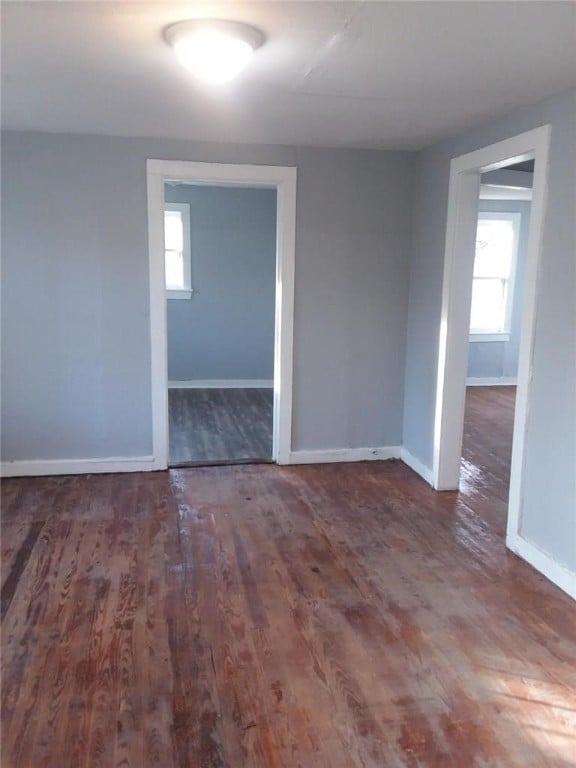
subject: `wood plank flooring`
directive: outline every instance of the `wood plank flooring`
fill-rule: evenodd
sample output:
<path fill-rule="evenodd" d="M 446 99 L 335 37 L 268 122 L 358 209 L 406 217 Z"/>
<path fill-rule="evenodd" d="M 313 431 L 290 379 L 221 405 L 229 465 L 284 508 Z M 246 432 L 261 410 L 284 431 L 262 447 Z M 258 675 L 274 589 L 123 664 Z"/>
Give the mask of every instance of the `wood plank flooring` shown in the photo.
<path fill-rule="evenodd" d="M 506 527 L 516 392 L 516 386 L 491 386 L 487 387 L 468 387 L 466 393 L 466 403 L 461 468 L 460 487 L 478 499 L 477 503 L 481 503 L 481 497 L 485 497 L 488 503 L 483 503 L 483 514 L 504 536 Z"/>
<path fill-rule="evenodd" d="M 169 389 L 169 452 L 171 464 L 257 460 L 272 459 L 273 409 L 273 389 Z"/>
<path fill-rule="evenodd" d="M 5 480 L 3 484 L 2 595 L 3 623 L 2 768 L 153 768 L 573 768 L 576 744 L 576 613 L 572 601 L 504 547 L 501 498 L 490 494 L 492 470 L 473 472 L 472 446 L 467 446 L 468 469 L 460 493 L 436 493 L 400 461 L 293 467 L 266 465 L 185 469 L 161 473 Z"/>

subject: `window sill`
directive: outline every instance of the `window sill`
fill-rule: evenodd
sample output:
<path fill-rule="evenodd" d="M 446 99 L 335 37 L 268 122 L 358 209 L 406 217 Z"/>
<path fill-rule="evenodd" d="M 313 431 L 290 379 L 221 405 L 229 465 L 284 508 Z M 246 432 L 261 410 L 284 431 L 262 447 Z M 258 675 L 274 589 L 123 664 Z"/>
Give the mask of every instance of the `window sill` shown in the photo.
<path fill-rule="evenodd" d="M 173 299 L 191 299 L 193 291 L 190 288 L 189 290 L 185 289 L 179 289 L 175 290 L 166 290 L 166 298 L 170 300 Z"/>
<path fill-rule="evenodd" d="M 469 342 L 506 342 L 510 340 L 510 333 L 506 332 L 499 333 L 470 333 L 469 338 Z"/>

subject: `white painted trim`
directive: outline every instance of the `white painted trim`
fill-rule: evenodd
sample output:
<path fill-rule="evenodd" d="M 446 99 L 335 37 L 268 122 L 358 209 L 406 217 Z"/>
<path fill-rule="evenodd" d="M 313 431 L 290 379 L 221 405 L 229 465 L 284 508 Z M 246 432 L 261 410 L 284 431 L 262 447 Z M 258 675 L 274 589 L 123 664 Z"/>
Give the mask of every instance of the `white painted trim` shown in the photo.
<path fill-rule="evenodd" d="M 469 343 L 483 343 L 502 342 L 506 342 L 510 340 L 510 332 L 488 333 L 475 333 L 469 333 Z"/>
<path fill-rule="evenodd" d="M 445 256 L 440 325 L 433 449 L 433 485 L 437 490 L 458 489 L 459 481 L 465 399 L 465 381 L 468 355 L 469 327 L 477 220 L 478 195 L 480 174 L 476 168 L 471 172 L 466 173 L 457 171 L 456 160 L 451 162 Z M 469 258 L 462 258 L 462 254 L 466 254 Z"/>
<path fill-rule="evenodd" d="M 169 442 L 168 423 L 167 356 L 167 305 L 165 287 L 164 240 L 164 178 L 159 168 L 155 174 L 150 170 L 150 160 L 147 164 L 147 202 L 148 224 L 149 269 L 150 321 L 151 388 L 153 455 L 162 469 L 166 469 L 168 464 L 168 448 Z"/>
<path fill-rule="evenodd" d="M 556 562 L 552 557 L 536 546 L 519 535 L 515 534 L 507 537 L 507 546 L 512 551 L 527 562 L 555 585 L 564 591 L 571 597 L 576 600 L 576 573 Z"/>
<path fill-rule="evenodd" d="M 295 451 L 290 453 L 290 464 L 309 464 L 340 463 L 366 461 L 398 459 L 401 454 L 401 446 L 386 446 L 370 448 L 365 447 L 357 448 L 314 450 L 303 450 Z"/>
<path fill-rule="evenodd" d="M 525 443 L 531 392 L 532 365 L 539 265 L 542 247 L 542 235 L 547 196 L 548 158 L 551 127 L 546 125 L 454 159 L 451 163 L 441 316 L 440 325 L 433 455 L 433 484 L 437 490 L 458 489 L 463 429 L 471 283 L 478 202 L 478 188 L 481 173 L 503 167 L 509 163 L 534 158 L 535 166 L 524 288 L 509 497 L 507 531 L 507 545 L 511 547 L 520 535 L 523 503 Z"/>
<path fill-rule="evenodd" d="M 242 389 L 265 388 L 273 388 L 274 384 L 274 380 L 230 380 L 197 380 L 175 381 L 168 381 L 168 389 Z"/>
<path fill-rule="evenodd" d="M 466 386 L 472 387 L 481 386 L 517 386 L 517 377 L 470 377 L 466 379 Z"/>
<path fill-rule="evenodd" d="M 525 426 L 526 398 L 531 361 L 536 275 L 536 268 L 539 256 L 547 170 L 547 161 L 550 127 L 545 126 L 454 159 L 451 163 L 441 317 L 440 324 L 438 366 L 433 454 L 434 486 L 439 490 L 458 488 L 464 413 L 465 384 L 469 335 L 468 331 L 478 203 L 478 188 L 481 173 L 504 166 L 512 159 L 535 157 L 536 163 L 524 295 L 524 315 L 522 324 L 521 347 L 529 348 L 528 358 L 524 355 L 524 365 L 519 367 L 519 390 L 517 398 L 515 424 Z"/>
<path fill-rule="evenodd" d="M 16 477 L 85 474 L 110 473 L 141 472 L 163 469 L 152 456 L 143 456 L 139 457 L 118 457 L 83 459 L 33 460 L 12 461 L 2 462 L 0 469 L 1 477 Z"/>
<path fill-rule="evenodd" d="M 240 165 L 149 159 L 147 163 L 149 250 L 152 407 L 153 437 L 153 455 L 162 469 L 168 465 L 168 395 L 166 305 L 164 268 L 164 235 L 163 231 L 164 185 L 166 181 L 179 181 L 197 184 L 275 188 L 277 192 L 277 251 L 275 319 L 273 459 L 280 464 L 289 463 L 291 451 L 292 407 L 292 380 L 294 293 L 296 195 L 297 168 L 280 166 Z"/>
<path fill-rule="evenodd" d="M 401 460 L 429 484 L 433 486 L 433 477 L 432 470 L 411 454 L 406 448 L 402 447 L 400 455 Z"/>
<path fill-rule="evenodd" d="M 192 298 L 193 289 L 166 289 L 166 298 L 169 300 L 188 300 Z"/>

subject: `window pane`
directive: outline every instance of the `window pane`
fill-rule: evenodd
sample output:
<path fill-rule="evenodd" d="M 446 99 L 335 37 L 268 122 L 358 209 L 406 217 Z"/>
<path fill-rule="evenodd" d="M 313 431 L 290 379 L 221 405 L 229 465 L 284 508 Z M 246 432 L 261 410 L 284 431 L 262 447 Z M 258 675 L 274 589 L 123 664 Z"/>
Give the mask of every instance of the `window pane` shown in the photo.
<path fill-rule="evenodd" d="M 505 325 L 506 289 L 506 281 L 499 279 L 487 279 L 481 278 L 473 280 L 473 284 L 470 329 L 475 330 L 498 332 L 502 331 Z"/>
<path fill-rule="evenodd" d="M 493 277 L 508 278 L 511 272 L 514 243 L 514 229 L 512 221 L 499 219 L 479 219 L 478 221 L 474 270 L 474 277 Z"/>
<path fill-rule="evenodd" d="M 181 289 L 185 288 L 184 283 L 184 272 L 183 255 L 181 252 L 174 250 L 165 250 L 165 257 L 166 281 L 166 289 Z"/>
<path fill-rule="evenodd" d="M 172 250 L 182 252 L 184 249 L 183 225 L 181 212 L 177 211 L 165 210 L 165 248 L 168 250 Z"/>

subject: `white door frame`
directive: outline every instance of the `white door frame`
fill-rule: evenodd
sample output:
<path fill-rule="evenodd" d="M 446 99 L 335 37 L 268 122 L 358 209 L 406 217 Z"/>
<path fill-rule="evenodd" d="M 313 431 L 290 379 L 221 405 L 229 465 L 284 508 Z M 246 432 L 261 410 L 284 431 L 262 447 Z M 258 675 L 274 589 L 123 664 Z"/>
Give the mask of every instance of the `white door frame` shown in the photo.
<path fill-rule="evenodd" d="M 277 213 L 274 371 L 274 398 L 273 459 L 280 464 L 289 463 L 291 446 L 292 408 L 292 378 L 296 196 L 296 167 L 226 164 L 148 159 L 147 166 L 150 307 L 152 409 L 154 469 L 167 469 L 169 458 L 168 409 L 167 328 L 164 252 L 164 187 L 167 179 L 205 185 L 264 187 L 275 188 L 277 192 Z"/>
<path fill-rule="evenodd" d="M 514 161 L 535 158 L 535 168 L 525 275 L 513 440 L 506 544 L 514 550 L 521 530 L 525 438 L 531 393 L 531 381 L 538 275 L 541 252 L 543 221 L 546 207 L 550 126 L 546 125 L 456 158 L 451 161 L 439 347 L 434 434 L 433 487 L 439 490 L 458 490 L 463 434 L 470 313 L 480 177 L 481 172 L 498 169 Z"/>

